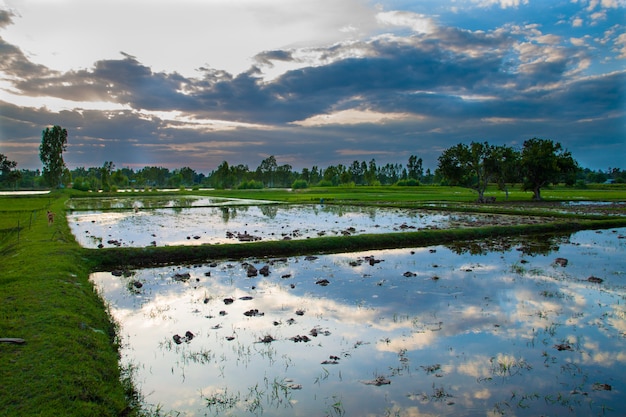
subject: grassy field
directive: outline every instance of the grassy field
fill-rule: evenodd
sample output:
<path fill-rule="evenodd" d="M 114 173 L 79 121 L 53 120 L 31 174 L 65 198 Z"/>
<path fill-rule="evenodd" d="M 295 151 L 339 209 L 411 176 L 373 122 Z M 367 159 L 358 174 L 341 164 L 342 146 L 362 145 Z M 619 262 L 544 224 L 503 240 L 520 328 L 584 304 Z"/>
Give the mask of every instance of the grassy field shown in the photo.
<path fill-rule="evenodd" d="M 65 202 L 72 197 L 93 197 L 101 195 L 65 191 L 43 196 L 21 197 L 0 196 L 0 257 L 2 266 L 0 276 L 0 338 L 22 338 L 25 344 L 0 343 L 0 416 L 141 416 L 130 381 L 119 368 L 116 327 L 110 320 L 104 303 L 95 293 L 88 277 L 96 269 L 207 259 L 212 258 L 295 254 L 346 251 L 406 245 L 416 246 L 502 235 L 571 231 L 587 228 L 625 227 L 626 218 L 608 219 L 568 218 L 557 224 L 502 228 L 492 227 L 447 231 L 416 232 L 399 235 L 358 236 L 297 241 L 210 246 L 201 249 L 176 248 L 89 250 L 80 248 L 71 234 L 65 218 Z M 293 203 L 318 203 L 322 198 L 328 203 L 372 204 L 423 207 L 444 202 L 451 208 L 502 211 L 518 206 L 539 209 L 534 213 L 541 216 L 543 204 L 529 204 L 530 194 L 512 190 L 507 201 L 503 192 L 492 190 L 487 194 L 497 196 L 498 203 L 486 206 L 474 206 L 475 193 L 456 187 L 404 187 L 313 188 L 299 191 L 273 190 L 217 191 L 186 191 L 179 194 L 199 194 L 238 198 L 261 199 Z M 585 200 L 626 201 L 626 188 L 614 188 L 578 190 L 566 188 L 547 189 L 543 194 L 547 201 Z M 46 210 L 56 212 L 55 224 L 47 225 Z"/>
<path fill-rule="evenodd" d="M 291 202 L 318 202 L 322 198 L 326 201 L 337 201 L 346 202 L 415 203 L 420 204 L 434 202 L 474 202 L 477 197 L 477 193 L 469 189 L 457 187 L 431 186 L 403 187 L 394 186 L 364 187 L 318 187 L 289 191 L 280 189 L 242 190 L 211 190 L 209 195 L 237 198 L 253 198 Z M 613 185 L 611 186 L 580 189 L 562 186 L 546 188 L 542 193 L 544 201 L 624 201 L 626 197 L 626 185 Z M 508 197 L 506 192 L 499 190 L 495 186 L 491 186 L 484 195 L 495 197 L 498 203 L 511 202 L 529 203 L 533 194 L 528 191 L 522 191 L 519 187 L 509 190 Z"/>

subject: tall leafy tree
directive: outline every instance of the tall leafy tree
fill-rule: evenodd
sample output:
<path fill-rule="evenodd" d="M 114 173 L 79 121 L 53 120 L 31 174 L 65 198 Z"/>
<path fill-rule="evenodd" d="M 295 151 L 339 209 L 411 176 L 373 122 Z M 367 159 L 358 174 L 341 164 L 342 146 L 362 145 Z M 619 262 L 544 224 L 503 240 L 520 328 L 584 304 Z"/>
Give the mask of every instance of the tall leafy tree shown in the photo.
<path fill-rule="evenodd" d="M 408 160 L 407 169 L 407 174 L 409 179 L 421 180 L 421 178 L 423 175 L 423 163 L 422 158 L 418 158 L 414 155 L 411 155 Z"/>
<path fill-rule="evenodd" d="M 66 168 L 62 153 L 66 150 L 68 131 L 57 125 L 50 128 L 46 128 L 42 133 L 42 141 L 39 148 L 40 154 L 40 159 L 43 164 L 43 177 L 47 184 L 52 187 L 61 187 L 63 173 Z"/>
<path fill-rule="evenodd" d="M 486 142 L 472 142 L 469 146 L 465 144 L 460 143 L 450 148 L 446 149 L 438 159 L 438 173 L 450 182 L 451 185 L 457 185 L 475 190 L 478 194 L 478 201 L 482 202 L 485 201 L 484 194 L 490 181 L 495 181 L 504 176 L 504 169 L 510 165 L 502 163 L 501 156 L 510 153 L 509 148 L 502 146 L 497 146 L 491 145 Z"/>
<path fill-rule="evenodd" d="M 535 138 L 524 141 L 521 157 L 520 166 L 524 179 L 523 186 L 524 190 L 533 190 L 533 200 L 541 200 L 541 188 L 552 183 L 557 183 L 561 181 L 568 182 L 578 170 L 578 164 L 573 158 L 570 152 L 562 148 L 560 143 L 555 143 L 551 140 Z"/>
<path fill-rule="evenodd" d="M 508 191 L 507 184 L 520 182 L 522 178 L 519 170 L 520 162 L 520 152 L 513 148 L 506 146 L 496 146 L 493 150 L 493 157 L 487 160 L 488 165 L 489 163 L 488 171 L 492 172 L 493 176 L 491 180 L 497 183 L 500 190 L 506 190 L 508 195 Z"/>
<path fill-rule="evenodd" d="M 267 158 L 263 160 L 257 169 L 261 176 L 261 180 L 270 188 L 274 186 L 274 175 L 278 167 L 276 159 L 274 155 L 272 155 Z"/>

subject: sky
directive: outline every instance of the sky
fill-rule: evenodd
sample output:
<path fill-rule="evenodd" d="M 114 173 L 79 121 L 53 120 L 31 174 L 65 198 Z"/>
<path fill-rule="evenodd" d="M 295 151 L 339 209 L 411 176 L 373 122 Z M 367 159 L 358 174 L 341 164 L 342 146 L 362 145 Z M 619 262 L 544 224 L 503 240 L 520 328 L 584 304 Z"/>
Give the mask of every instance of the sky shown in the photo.
<path fill-rule="evenodd" d="M 378 164 L 406 164 L 411 154 L 423 159 L 425 168 L 435 169 L 442 151 L 459 143 L 484 142 L 521 148 L 525 140 L 536 137 L 560 142 L 583 167 L 593 169 L 626 168 L 626 0 L 259 0 L 0 0 L 0 153 L 17 162 L 19 169 L 41 169 L 38 150 L 44 128 L 57 124 L 68 130 L 68 145 L 63 157 L 69 168 L 101 166 L 111 160 L 117 168 L 165 167 L 171 170 L 186 167 L 208 174 L 226 160 L 231 165 L 245 164 L 252 170 L 273 154 L 279 165 L 290 164 L 294 170 L 373 160 Z"/>

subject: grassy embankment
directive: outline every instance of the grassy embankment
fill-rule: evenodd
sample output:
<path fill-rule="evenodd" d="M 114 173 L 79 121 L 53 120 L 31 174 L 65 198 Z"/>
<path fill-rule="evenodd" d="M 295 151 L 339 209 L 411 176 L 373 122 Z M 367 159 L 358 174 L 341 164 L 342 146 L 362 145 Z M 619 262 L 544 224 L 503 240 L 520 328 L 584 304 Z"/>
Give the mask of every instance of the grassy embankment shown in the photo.
<path fill-rule="evenodd" d="M 455 230 L 439 230 L 398 234 L 358 236 L 244 244 L 157 248 L 88 250 L 79 247 L 70 232 L 65 217 L 65 201 L 71 196 L 99 196 L 66 191 L 38 197 L 0 197 L 0 257 L 2 261 L 0 276 L 0 338 L 23 338 L 26 343 L 21 345 L 0 343 L 0 416 L 98 416 L 139 414 L 129 399 L 130 387 L 128 381 L 120 383 L 115 326 L 110 322 L 103 302 L 94 292 L 88 277 L 93 270 L 147 265 L 151 263 L 199 262 L 209 259 L 289 255 L 437 244 L 466 239 L 478 239 L 525 233 L 565 232 L 590 228 L 625 227 L 626 219 L 561 216 L 557 222 L 541 225 L 496 227 Z M 438 187 L 395 188 L 389 187 L 359 187 L 355 188 L 311 189 L 291 192 L 280 190 L 188 192 L 182 194 L 203 194 L 229 197 L 262 199 L 294 203 L 317 203 L 323 197 L 327 203 L 373 204 L 428 208 L 433 202 L 447 201 L 448 209 L 502 211 L 520 210 L 516 205 L 524 206 L 521 212 L 554 216 L 554 212 L 541 213 L 541 205 L 528 205 L 529 194 L 514 191 L 509 194 L 509 205 L 473 206 L 475 194 L 467 190 Z M 626 188 L 598 190 L 555 189 L 544 192 L 546 200 L 626 200 Z M 57 214 L 54 225 L 48 226 L 45 213 L 48 208 Z"/>
<path fill-rule="evenodd" d="M 120 381 L 115 326 L 111 323 L 103 302 L 94 292 L 88 276 L 93 264 L 83 258 L 63 216 L 67 194 L 55 194 L 45 197 L 0 197 L 0 338 L 21 338 L 25 344 L 0 343 L 0 416 L 113 416 L 132 415 L 124 386 Z M 57 213 L 54 224 L 49 227 L 46 216 L 47 209 Z"/>

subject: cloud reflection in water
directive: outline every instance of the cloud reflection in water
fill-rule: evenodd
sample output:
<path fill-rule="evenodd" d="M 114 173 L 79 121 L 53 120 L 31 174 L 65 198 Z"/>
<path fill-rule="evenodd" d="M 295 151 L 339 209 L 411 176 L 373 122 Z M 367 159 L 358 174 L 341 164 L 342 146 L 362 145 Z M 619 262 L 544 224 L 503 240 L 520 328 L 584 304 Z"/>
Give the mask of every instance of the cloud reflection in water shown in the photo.
<path fill-rule="evenodd" d="M 126 279 L 98 272 L 92 278 L 122 325 L 123 361 L 136 365 L 136 379 L 148 403 L 194 415 L 290 415 L 311 414 L 381 415 L 387 412 L 402 415 L 484 415 L 490 412 L 521 415 L 597 412 L 609 406 L 619 413 L 625 412 L 620 398 L 626 387 L 622 377 L 626 369 L 625 310 L 623 306 L 626 244 L 615 232 L 579 232 L 558 245 L 558 251 L 529 255 L 513 246 L 503 251 L 486 251 L 478 255 L 442 247 L 392 250 L 320 256 L 312 262 L 301 257 L 278 260 L 246 260 L 259 268 L 269 263 L 270 276 L 248 278 L 241 261 L 222 261 L 215 267 L 204 265 L 138 270 Z M 189 331 L 195 336 L 187 343 L 176 344 L 171 336 Z M 175 273 L 190 273 L 189 281 L 179 283 L 173 279 Z M 570 259 L 565 269 L 553 263 L 557 256 Z M 590 273 L 604 277 L 601 285 L 586 280 Z M 594 383 L 611 384 L 612 391 L 598 390 Z M 379 386 L 367 385 L 378 378 L 392 382 Z M 144 283 L 140 289 L 131 290 L 133 280 Z M 308 341 L 292 341 L 296 336 L 307 336 Z M 253 309 L 259 310 L 256 316 L 243 315 Z M 327 286 L 316 285 L 322 278 L 329 281 Z M 381 262 L 368 262 L 369 256 Z"/>

